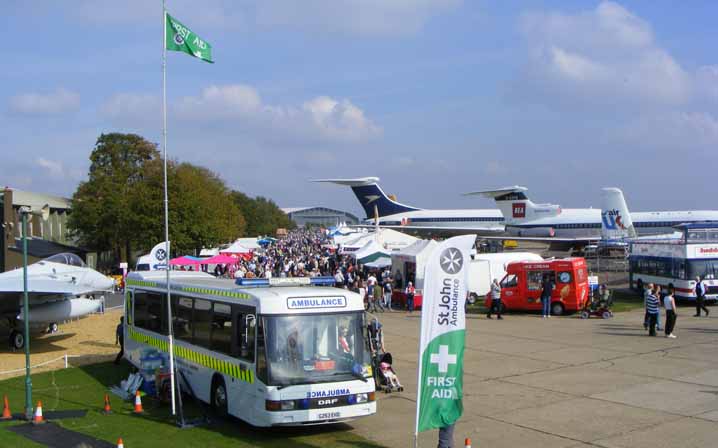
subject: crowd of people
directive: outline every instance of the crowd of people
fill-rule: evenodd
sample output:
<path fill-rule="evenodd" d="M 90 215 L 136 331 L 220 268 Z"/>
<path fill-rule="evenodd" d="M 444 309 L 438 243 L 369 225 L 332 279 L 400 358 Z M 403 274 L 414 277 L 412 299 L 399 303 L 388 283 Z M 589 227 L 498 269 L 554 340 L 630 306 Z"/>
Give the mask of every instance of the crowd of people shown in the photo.
<path fill-rule="evenodd" d="M 328 235 L 322 229 L 310 228 L 301 228 L 289 231 L 286 237 L 269 243 L 260 250 L 253 252 L 250 256 L 238 259 L 236 264 L 216 265 L 212 271 L 217 277 L 240 278 L 305 277 L 332 276 L 335 280 L 335 285 L 358 293 L 365 297 L 368 310 L 374 312 L 390 311 L 397 305 L 392 303 L 392 294 L 395 289 L 405 292 L 407 309 L 411 312 L 415 309 L 413 302 L 416 291 L 412 281 L 408 281 L 405 286 L 401 272 L 392 273 L 390 268 L 379 269 L 362 266 L 351 255 L 341 254 L 335 250 Z"/>

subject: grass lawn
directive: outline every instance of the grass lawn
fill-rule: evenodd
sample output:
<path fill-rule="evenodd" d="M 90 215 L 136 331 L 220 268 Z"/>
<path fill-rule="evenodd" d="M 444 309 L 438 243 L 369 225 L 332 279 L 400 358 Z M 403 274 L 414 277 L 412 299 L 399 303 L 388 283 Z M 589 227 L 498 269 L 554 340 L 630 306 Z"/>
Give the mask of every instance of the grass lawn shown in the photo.
<path fill-rule="evenodd" d="M 282 428 L 265 429 L 252 427 L 233 418 L 223 420 L 215 419 L 211 425 L 189 429 L 178 429 L 169 415 L 169 405 L 163 404 L 148 397 L 143 397 L 144 416 L 136 416 L 132 414 L 133 405 L 129 402 L 121 402 L 120 398 L 110 393 L 113 414 L 108 416 L 101 414 L 105 394 L 109 386 L 117 384 L 129 374 L 129 366 L 118 367 L 110 363 L 104 363 L 66 369 L 32 375 L 34 405 L 42 399 L 44 411 L 78 409 L 88 409 L 88 414 L 84 418 L 59 420 L 55 422 L 65 428 L 114 443 L 121 437 L 126 448 L 170 446 L 175 447 L 329 447 L 347 447 L 370 448 L 379 446 L 350 432 L 347 424 L 298 428 L 294 429 Z M 8 395 L 12 413 L 22 413 L 24 406 L 24 376 L 0 381 L 0 395 Z M 4 429 L 23 422 L 0 422 L 0 447 L 35 447 L 42 446 Z M 196 408 L 187 414 L 199 415 Z"/>

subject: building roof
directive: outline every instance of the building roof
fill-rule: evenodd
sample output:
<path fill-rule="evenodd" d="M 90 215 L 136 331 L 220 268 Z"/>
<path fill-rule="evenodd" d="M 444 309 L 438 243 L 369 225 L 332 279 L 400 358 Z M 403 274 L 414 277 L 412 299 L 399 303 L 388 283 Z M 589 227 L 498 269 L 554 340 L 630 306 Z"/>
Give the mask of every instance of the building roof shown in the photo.
<path fill-rule="evenodd" d="M 311 210 L 317 210 L 326 211 L 338 214 L 341 214 L 350 217 L 359 221 L 357 217 L 351 213 L 344 211 L 339 210 L 321 206 L 313 206 L 309 207 L 296 207 L 280 208 L 286 214 L 291 214 Z"/>
<path fill-rule="evenodd" d="M 40 193 L 37 193 L 14 189 L 12 189 L 13 205 L 22 206 L 29 206 L 34 209 L 39 209 L 48 204 L 50 208 L 61 209 L 70 209 L 71 202 L 69 198 Z"/>

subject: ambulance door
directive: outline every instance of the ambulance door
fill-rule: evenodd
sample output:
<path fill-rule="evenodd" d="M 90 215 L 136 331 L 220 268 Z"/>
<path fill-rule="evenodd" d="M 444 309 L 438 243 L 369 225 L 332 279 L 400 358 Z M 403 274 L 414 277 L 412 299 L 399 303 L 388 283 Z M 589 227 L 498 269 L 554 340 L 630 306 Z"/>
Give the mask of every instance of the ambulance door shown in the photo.
<path fill-rule="evenodd" d="M 253 404 L 256 398 L 256 384 L 254 380 L 255 347 L 256 331 L 256 308 L 250 307 L 233 305 L 233 326 L 234 331 L 232 345 L 232 355 L 242 367 L 241 370 L 251 372 L 251 377 L 247 375 L 243 378 L 236 378 L 232 380 L 234 384 L 232 397 L 236 401 L 232 408 L 238 411 L 235 415 L 246 421 L 253 422 Z M 249 382 L 248 378 L 253 378 Z"/>

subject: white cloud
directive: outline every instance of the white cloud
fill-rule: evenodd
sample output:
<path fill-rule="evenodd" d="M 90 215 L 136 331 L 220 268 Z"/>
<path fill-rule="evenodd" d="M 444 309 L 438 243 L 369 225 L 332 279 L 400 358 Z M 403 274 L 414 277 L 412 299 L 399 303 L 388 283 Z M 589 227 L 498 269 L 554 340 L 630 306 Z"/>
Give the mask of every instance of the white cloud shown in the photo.
<path fill-rule="evenodd" d="M 173 0 L 172 13 L 200 35 L 207 34 L 214 27 L 251 30 L 259 28 L 282 28 L 297 29 L 314 33 L 321 32 L 356 35 L 403 35 L 416 33 L 434 16 L 456 8 L 462 4 L 463 0 L 247 0 L 207 0 L 202 2 L 202 7 L 197 9 L 197 2 L 190 0 Z M 149 8 L 147 0 L 127 0 L 120 2 L 105 0 L 83 0 L 68 12 L 82 21 L 112 23 L 154 23 L 161 14 L 158 3 Z"/>
<path fill-rule="evenodd" d="M 435 15 L 451 10 L 461 5 L 462 0 L 306 0 L 302 1 L 290 0 L 264 0 L 257 4 L 257 24 L 263 25 L 297 27 L 314 31 L 318 30 L 346 34 L 371 35 L 400 35 L 416 33 Z"/>
<path fill-rule="evenodd" d="M 150 122 L 154 124 L 159 123 L 161 111 L 161 102 L 160 98 L 154 95 L 131 93 L 120 93 L 114 95 L 101 106 L 101 113 L 107 117 L 120 124 L 132 123 L 140 125 Z"/>
<path fill-rule="evenodd" d="M 52 115 L 77 110 L 80 105 L 80 95 L 60 87 L 55 92 L 49 93 L 26 93 L 15 96 L 10 99 L 10 110 L 17 113 L 29 115 Z"/>
<path fill-rule="evenodd" d="M 522 21 L 522 29 L 529 47 L 529 76 L 553 90 L 586 100 L 605 101 L 625 100 L 645 103 L 682 104 L 691 100 L 696 93 L 698 73 L 689 73 L 666 51 L 659 47 L 649 24 L 615 2 L 602 2 L 594 10 L 573 14 L 554 12 L 525 14 Z"/>
<path fill-rule="evenodd" d="M 626 125 L 620 135 L 628 141 L 640 146 L 648 146 L 652 149 L 660 148 L 675 151 L 687 151 L 686 154 L 693 154 L 697 151 L 715 155 L 715 148 L 718 143 L 718 119 L 715 115 L 705 112 L 683 112 L 675 111 L 642 116 Z"/>
<path fill-rule="evenodd" d="M 211 86 L 204 89 L 199 96 L 183 97 L 174 108 L 178 118 L 186 122 L 213 122 L 220 121 L 229 122 L 232 127 L 248 129 L 261 138 L 263 133 L 265 139 L 287 138 L 295 140 L 353 142 L 365 141 L 381 135 L 381 129 L 365 116 L 363 111 L 347 99 L 338 100 L 327 96 L 316 97 L 299 106 L 266 104 L 254 88 L 246 85 L 227 85 L 223 86 Z"/>
<path fill-rule="evenodd" d="M 56 177 L 62 177 L 65 173 L 62 162 L 50 160 L 42 157 L 36 158 L 36 164 L 40 167 L 44 169 L 49 175 Z"/>

